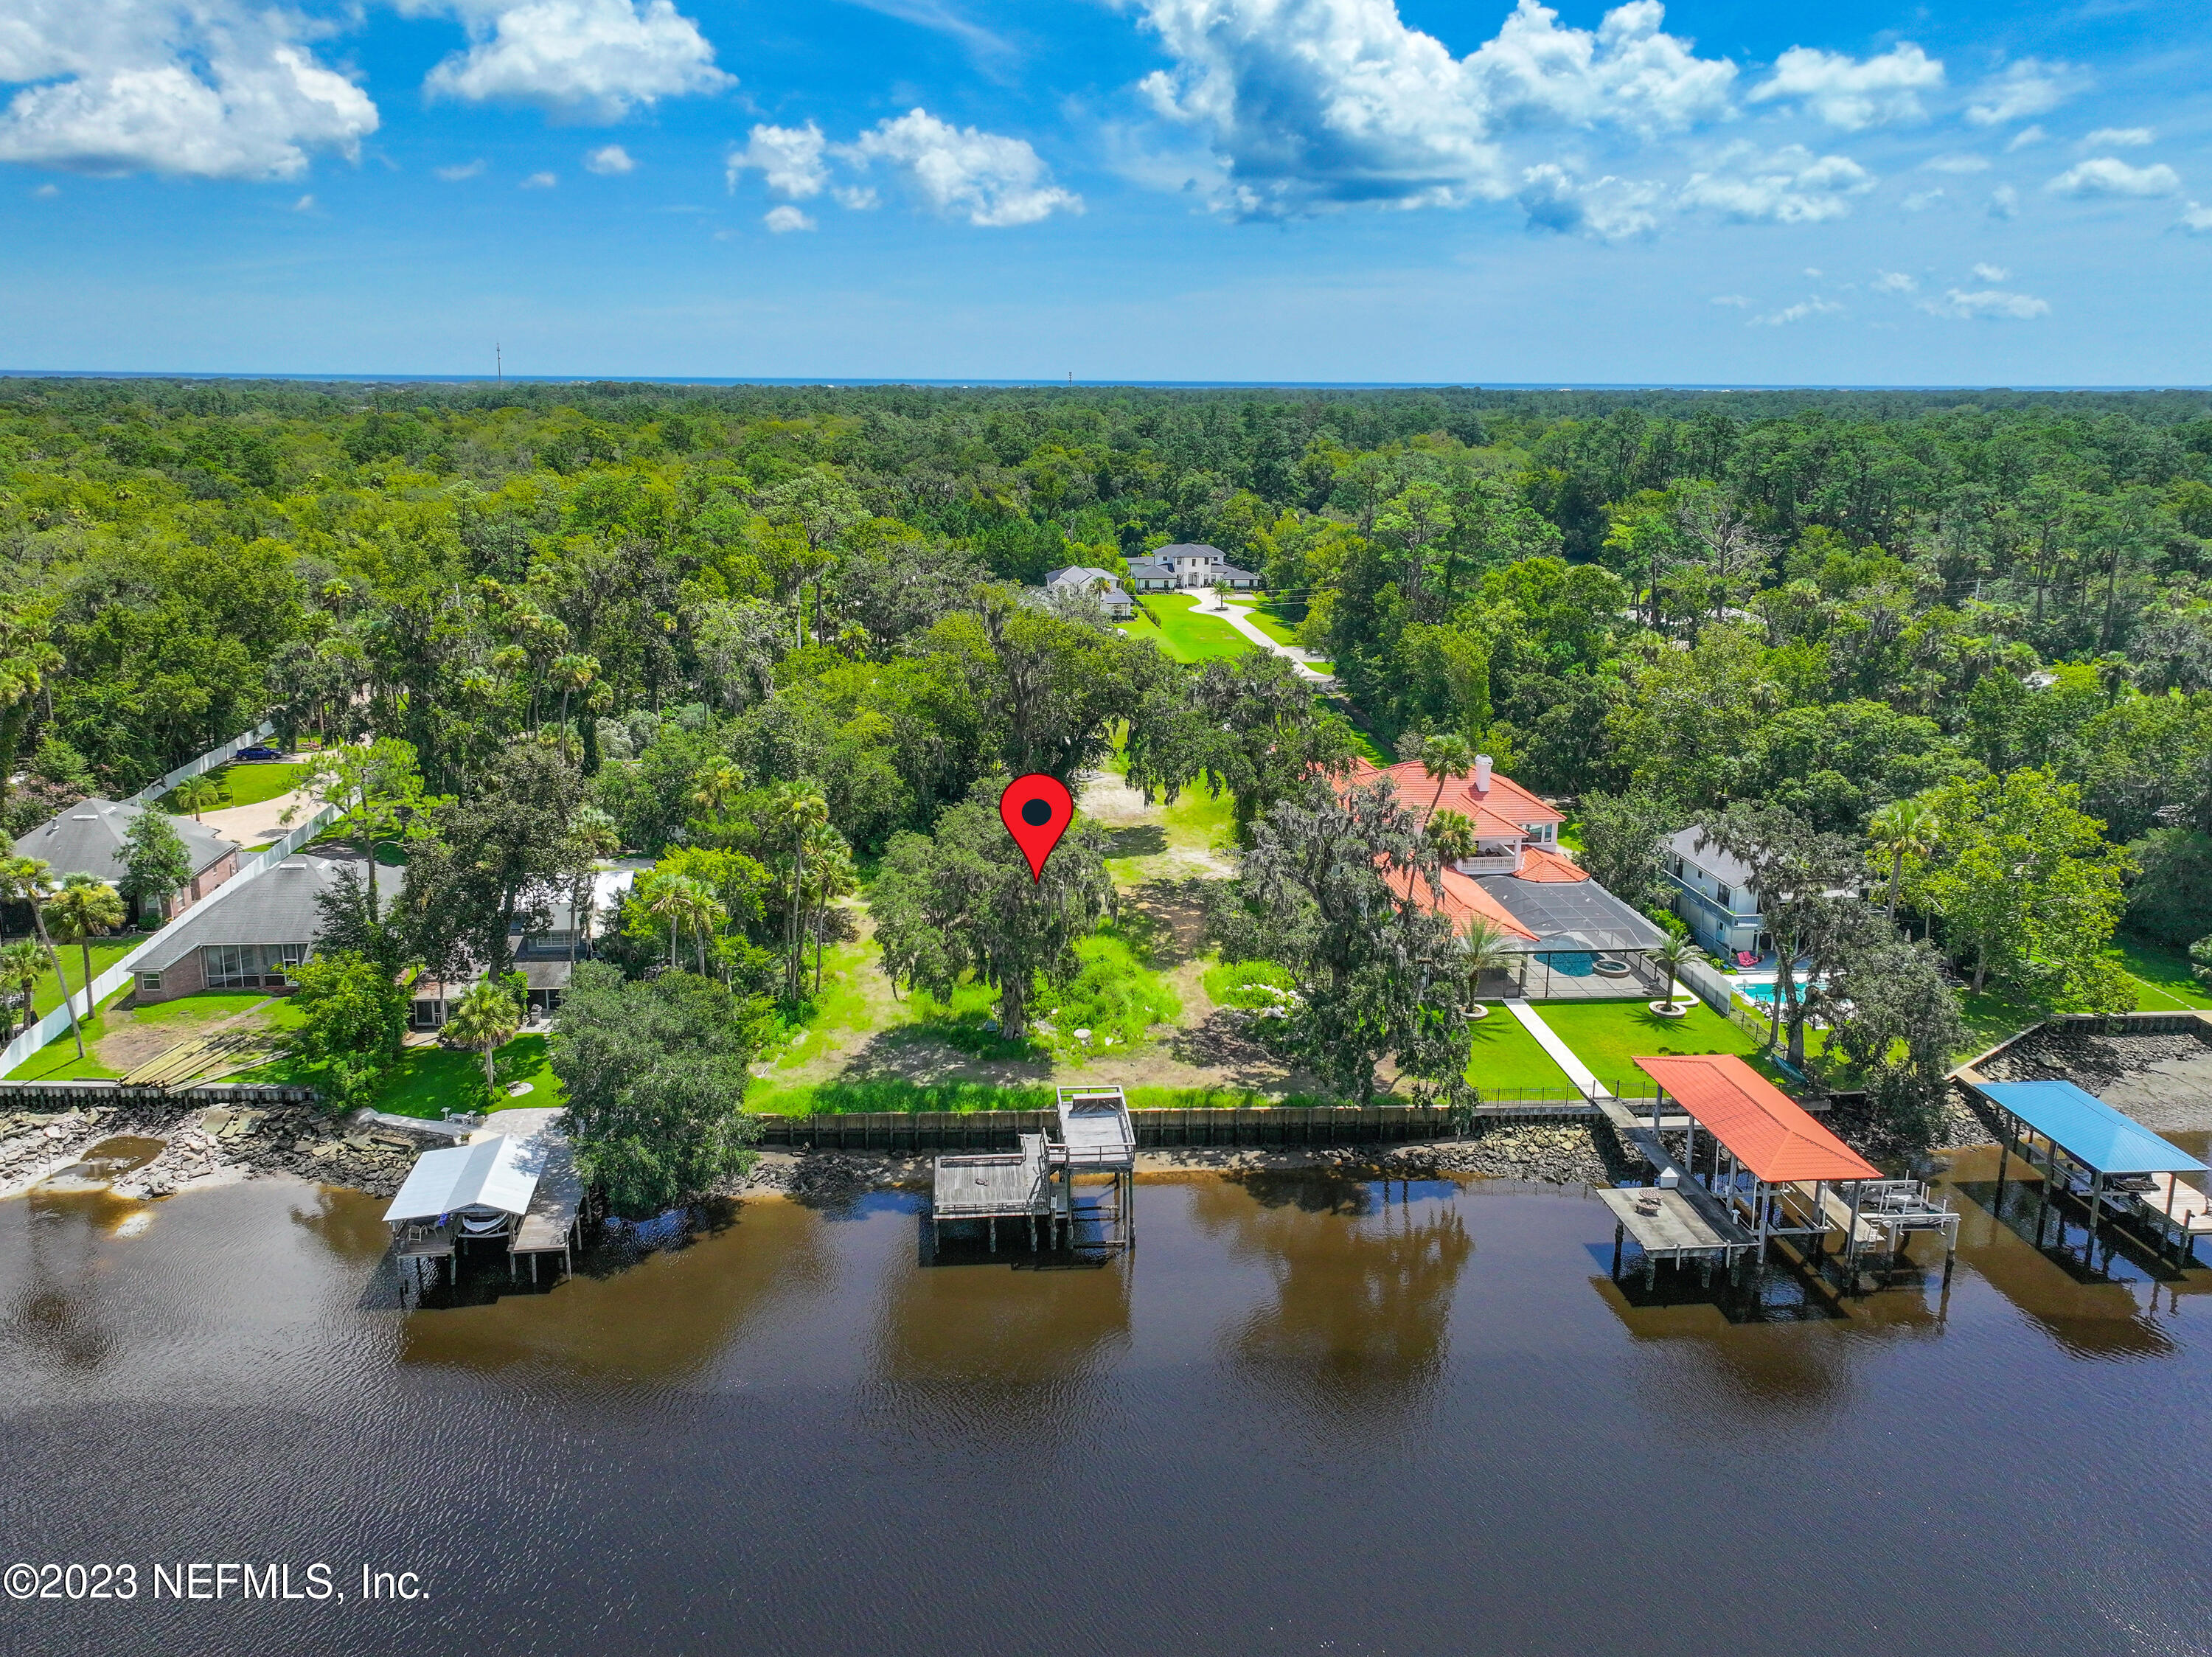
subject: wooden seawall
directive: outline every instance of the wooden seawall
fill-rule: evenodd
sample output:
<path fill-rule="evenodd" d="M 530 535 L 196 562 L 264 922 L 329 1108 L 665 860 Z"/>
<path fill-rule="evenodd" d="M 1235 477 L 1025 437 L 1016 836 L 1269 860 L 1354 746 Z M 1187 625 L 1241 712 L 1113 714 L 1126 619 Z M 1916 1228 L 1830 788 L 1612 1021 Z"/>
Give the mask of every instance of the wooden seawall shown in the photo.
<path fill-rule="evenodd" d="M 1462 1130 L 1450 1111 L 1418 1105 L 1358 1106 L 1174 1107 L 1130 1111 L 1139 1147 L 1269 1147 L 1417 1142 L 1458 1137 Z M 1012 1111 L 850 1112 L 763 1117 L 762 1146 L 831 1149 L 985 1151 L 1016 1149 L 1023 1134 L 1042 1134 L 1057 1116 L 1049 1109 Z M 1588 1101 L 1571 1095 L 1561 1100 L 1485 1105 L 1473 1112 L 1474 1121 L 1589 1120 L 1600 1114 Z"/>

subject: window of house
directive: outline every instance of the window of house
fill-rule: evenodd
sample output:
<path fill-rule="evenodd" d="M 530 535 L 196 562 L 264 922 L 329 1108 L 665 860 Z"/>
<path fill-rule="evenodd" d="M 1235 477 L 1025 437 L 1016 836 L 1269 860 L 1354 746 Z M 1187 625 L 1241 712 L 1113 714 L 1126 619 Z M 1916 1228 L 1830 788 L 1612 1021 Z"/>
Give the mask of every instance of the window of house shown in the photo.
<path fill-rule="evenodd" d="M 1716 883 L 1716 894 L 1717 902 L 1723 907 L 1729 907 L 1732 902 L 1732 890 L 1727 883 Z"/>
<path fill-rule="evenodd" d="M 139 987 L 143 992 L 159 992 L 162 987 L 162 981 L 160 973 L 140 973 L 139 978 Z"/>

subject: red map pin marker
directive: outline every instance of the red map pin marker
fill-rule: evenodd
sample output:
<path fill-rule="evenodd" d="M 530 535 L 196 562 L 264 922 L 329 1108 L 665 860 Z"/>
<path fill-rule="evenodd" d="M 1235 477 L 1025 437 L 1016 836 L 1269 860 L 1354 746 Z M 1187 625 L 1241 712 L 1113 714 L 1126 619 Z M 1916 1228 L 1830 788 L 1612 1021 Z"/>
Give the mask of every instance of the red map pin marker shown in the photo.
<path fill-rule="evenodd" d="M 1041 882 L 1043 863 L 1073 819 L 1073 802 L 1066 787 L 1050 775 L 1037 773 L 1018 777 L 1001 793 L 1000 811 L 1004 825 L 1029 862 L 1035 882 Z"/>

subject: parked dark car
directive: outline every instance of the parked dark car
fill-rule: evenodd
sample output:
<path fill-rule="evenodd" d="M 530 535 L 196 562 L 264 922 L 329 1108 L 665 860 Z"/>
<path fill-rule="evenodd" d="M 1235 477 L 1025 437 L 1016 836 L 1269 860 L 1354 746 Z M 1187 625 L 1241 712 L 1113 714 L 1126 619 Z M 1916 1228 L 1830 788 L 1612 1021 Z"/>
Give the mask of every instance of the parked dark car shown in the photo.
<path fill-rule="evenodd" d="M 234 757 L 235 761 L 248 762 L 278 760 L 283 757 L 279 750 L 267 746 L 257 745 L 238 750 Z"/>

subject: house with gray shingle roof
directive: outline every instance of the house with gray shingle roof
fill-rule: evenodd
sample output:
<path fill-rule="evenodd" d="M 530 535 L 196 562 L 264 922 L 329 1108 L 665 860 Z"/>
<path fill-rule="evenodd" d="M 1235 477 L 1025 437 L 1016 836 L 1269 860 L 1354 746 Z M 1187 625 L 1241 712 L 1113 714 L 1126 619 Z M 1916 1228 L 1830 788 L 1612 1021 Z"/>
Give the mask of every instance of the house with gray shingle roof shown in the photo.
<path fill-rule="evenodd" d="M 309 956 L 323 928 L 320 897 L 338 888 L 341 875 L 350 863 L 358 875 L 359 858 L 301 851 L 199 906 L 137 962 L 135 1000 L 140 1003 L 165 1001 L 208 990 L 252 990 L 279 992 L 289 989 L 289 972 Z"/>
<path fill-rule="evenodd" d="M 46 862 L 58 880 L 79 873 L 116 886 L 127 876 L 128 835 L 139 813 L 152 807 L 94 797 L 78 802 L 13 843 L 15 854 Z M 172 823 L 191 858 L 194 873 L 189 884 L 164 904 L 164 918 L 174 917 L 228 881 L 236 872 L 239 845 L 188 818 L 172 818 Z"/>
<path fill-rule="evenodd" d="M 1117 576 L 1100 567 L 1069 566 L 1048 571 L 1042 585 L 1046 593 L 1087 591 L 1097 598 L 1109 616 L 1115 620 L 1127 619 L 1133 614 L 1133 606 Z"/>

